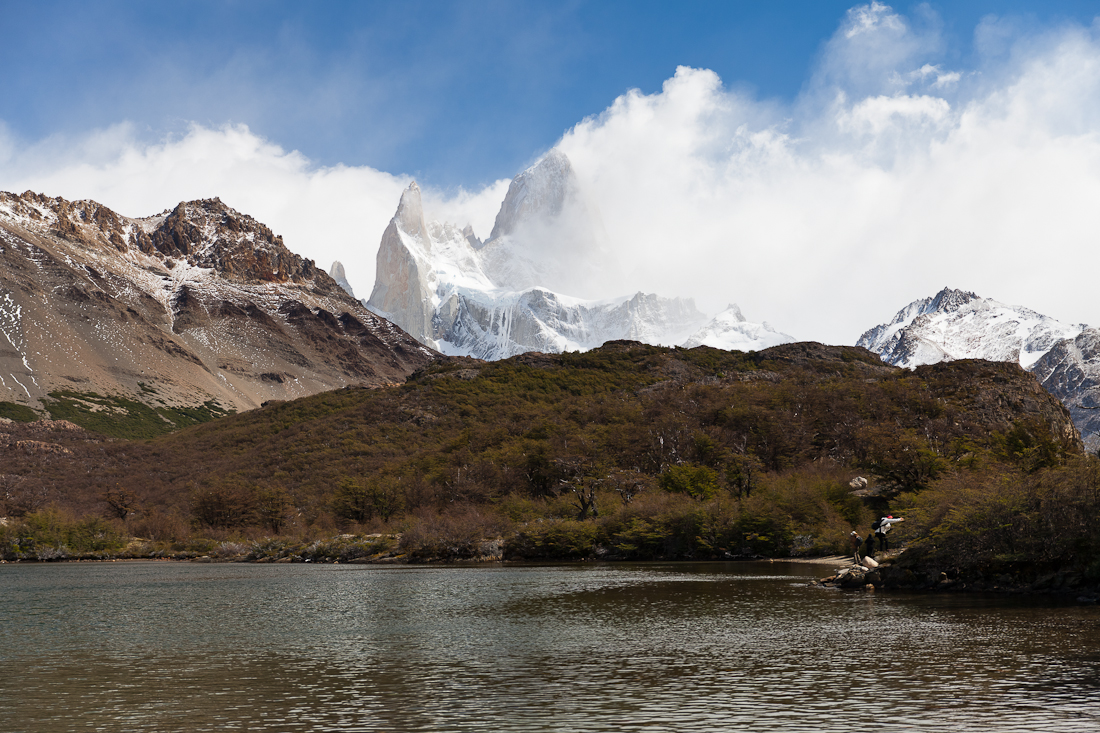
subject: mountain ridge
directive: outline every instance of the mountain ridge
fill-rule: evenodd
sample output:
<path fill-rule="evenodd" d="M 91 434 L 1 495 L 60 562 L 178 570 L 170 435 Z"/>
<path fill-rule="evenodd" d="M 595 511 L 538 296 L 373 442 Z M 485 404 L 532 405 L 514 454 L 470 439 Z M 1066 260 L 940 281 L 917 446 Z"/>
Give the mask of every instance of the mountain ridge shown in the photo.
<path fill-rule="evenodd" d="M 0 192 L 0 401 L 41 409 L 60 392 L 116 395 L 150 404 L 180 406 L 214 404 L 225 410 L 250 409 L 269 399 L 285 399 L 352 384 L 380 385 L 402 381 L 405 375 L 431 361 L 437 355 L 362 306 L 311 261 L 292 253 L 267 226 L 213 198 L 185 202 L 151 217 L 129 218 L 91 200 L 72 201 L 30 192 L 18 195 Z"/>
<path fill-rule="evenodd" d="M 1012 306 L 968 292 L 945 287 L 934 296 L 913 301 L 898 311 L 890 322 L 873 327 L 862 335 L 857 344 L 878 354 L 887 363 L 908 368 L 958 359 L 975 358 L 1016 363 L 1036 376 L 1042 386 L 1066 405 L 1088 448 L 1094 451 L 1100 448 L 1100 332 L 1083 324 L 1065 324 L 1021 306 Z"/>
<path fill-rule="evenodd" d="M 691 300 L 640 292 L 608 298 L 589 298 L 593 283 L 613 276 L 614 270 L 601 223 L 584 200 L 568 158 L 555 149 L 536 164 L 514 178 L 499 209 L 490 238 L 482 244 L 471 228 L 426 220 L 420 189 L 414 181 L 403 193 L 396 212 L 382 236 L 376 259 L 376 281 L 366 305 L 381 316 L 391 319 L 423 343 L 448 354 L 498 359 L 529 351 L 556 352 L 591 349 L 611 340 L 632 339 L 665 346 L 692 343 L 726 344 L 756 349 L 794 340 L 768 326 L 722 317 L 707 320 Z"/>

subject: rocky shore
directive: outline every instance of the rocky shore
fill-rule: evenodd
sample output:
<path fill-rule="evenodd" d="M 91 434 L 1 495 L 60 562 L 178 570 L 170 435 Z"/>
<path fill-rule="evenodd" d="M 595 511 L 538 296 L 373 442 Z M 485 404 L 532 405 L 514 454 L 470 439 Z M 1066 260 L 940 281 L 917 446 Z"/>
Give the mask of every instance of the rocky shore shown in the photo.
<path fill-rule="evenodd" d="M 1094 603 L 1100 601 L 1100 584 L 1079 572 L 1062 569 L 1043 569 L 1030 566 L 989 568 L 978 570 L 972 568 L 964 569 L 946 564 L 933 564 L 919 554 L 894 551 L 879 558 L 880 562 L 875 568 L 857 564 L 850 558 L 844 558 L 834 574 L 816 582 L 823 587 L 870 592 L 878 590 L 901 590 L 947 592 L 982 592 L 1058 594 L 1075 596 L 1079 601 Z"/>

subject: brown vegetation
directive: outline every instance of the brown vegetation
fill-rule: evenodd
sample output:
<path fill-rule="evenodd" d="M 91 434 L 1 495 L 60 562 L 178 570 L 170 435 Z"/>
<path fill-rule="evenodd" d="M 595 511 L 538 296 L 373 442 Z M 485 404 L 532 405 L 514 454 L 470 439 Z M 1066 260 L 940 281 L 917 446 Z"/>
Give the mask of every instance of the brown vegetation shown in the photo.
<path fill-rule="evenodd" d="M 939 562 L 935 549 L 963 542 L 970 554 L 1026 558 L 1042 549 L 1049 560 L 1079 561 L 1094 544 L 1083 518 L 1097 490 L 1095 462 L 1085 457 L 1065 409 L 1037 386 L 1033 376 L 1012 365 L 967 360 L 906 371 L 888 367 L 864 349 L 797 343 L 749 354 L 702 348 L 683 351 L 617 341 L 583 354 L 526 355 L 495 363 L 463 362 L 429 367 L 395 388 L 342 390 L 272 405 L 147 441 L 105 441 L 83 431 L 50 437 L 70 453 L 18 453 L 8 449 L 3 499 L 11 515 L 57 507 L 76 517 L 101 517 L 119 532 L 185 545 L 198 537 L 260 541 L 265 536 L 316 538 L 341 532 L 402 534 L 398 549 L 414 559 L 501 556 L 520 559 L 727 557 L 843 552 L 851 529 L 865 534 L 877 513 L 892 508 L 913 514 L 894 536 L 910 540 Z M 1030 542 L 1059 522 L 1072 529 L 1062 544 Z M 870 477 L 870 489 L 856 497 L 848 482 L 859 473 Z M 3 429 L 18 439 L 21 426 L 8 422 Z M 27 504 L 35 486 L 44 500 Z"/>

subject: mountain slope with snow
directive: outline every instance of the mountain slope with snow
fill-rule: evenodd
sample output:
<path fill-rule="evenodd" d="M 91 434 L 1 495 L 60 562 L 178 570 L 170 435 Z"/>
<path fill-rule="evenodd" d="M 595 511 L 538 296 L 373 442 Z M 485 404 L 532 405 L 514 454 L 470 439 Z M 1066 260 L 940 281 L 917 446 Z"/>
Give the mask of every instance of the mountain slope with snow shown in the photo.
<path fill-rule="evenodd" d="M 682 345 L 687 348 L 703 345 L 726 350 L 753 351 L 796 341 L 793 337 L 777 331 L 766 322 L 759 324 L 748 322 L 744 317 L 736 304 L 730 304 L 727 309 L 718 314 L 709 322 L 689 337 Z"/>
<path fill-rule="evenodd" d="M 994 361 L 1017 361 L 1027 369 L 1060 341 L 1076 337 L 1085 326 L 1065 324 L 1021 306 L 1011 306 L 967 292 L 945 288 L 933 297 L 915 301 L 899 311 L 890 323 L 874 327 L 863 334 L 857 344 L 877 353 L 888 363 L 906 367 L 965 358 L 979 358 Z"/>
<path fill-rule="evenodd" d="M 1100 445 L 1100 332 L 1083 325 L 1065 324 L 1021 306 L 1012 306 L 968 292 L 945 288 L 934 296 L 912 302 L 897 313 L 891 322 L 871 328 L 862 335 L 857 344 L 879 354 L 887 363 L 908 368 L 957 359 L 974 358 L 1018 363 L 1037 377 L 1044 388 L 1061 400 L 1069 409 L 1086 445 L 1093 451 Z"/>
<path fill-rule="evenodd" d="M 0 193 L 0 401 L 40 408 L 51 392 L 66 391 L 111 395 L 181 406 L 215 403 L 227 409 L 244 410 L 271 399 L 287 399 L 350 385 L 381 385 L 399 381 L 437 356 L 386 321 L 366 309 L 312 262 L 293 254 L 269 228 L 215 199 L 185 202 L 156 216 L 136 219 L 120 215 L 93 201 L 69 201 L 30 193 Z"/>
<path fill-rule="evenodd" d="M 1061 399 L 1068 409 L 1087 447 L 1094 452 L 1100 449 L 1100 329 L 1086 328 L 1074 338 L 1059 341 L 1029 369 L 1040 381 L 1047 390 Z"/>
<path fill-rule="evenodd" d="M 726 320 L 709 324 L 691 300 L 642 293 L 610 299 L 575 297 L 599 292 L 601 281 L 613 267 L 602 226 L 580 193 L 568 157 L 554 150 L 541 161 L 515 178 L 510 186 L 489 239 L 483 244 L 470 229 L 427 221 L 419 189 L 415 182 L 404 192 L 395 215 L 383 235 L 377 255 L 376 282 L 367 307 L 392 321 L 423 343 L 448 354 L 498 359 L 529 351 L 556 352 L 591 349 L 611 340 L 627 339 L 662 345 L 678 345 L 707 327 L 716 340 L 748 351 L 794 340 L 766 326 Z M 726 342 L 714 334 L 725 333 Z"/>

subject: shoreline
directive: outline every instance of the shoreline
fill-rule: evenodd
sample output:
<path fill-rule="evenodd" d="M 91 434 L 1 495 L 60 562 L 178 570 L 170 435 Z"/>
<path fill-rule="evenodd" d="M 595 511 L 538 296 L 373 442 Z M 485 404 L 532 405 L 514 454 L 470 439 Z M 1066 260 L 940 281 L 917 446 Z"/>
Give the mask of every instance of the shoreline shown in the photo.
<path fill-rule="evenodd" d="M 677 558 L 673 559 L 637 560 L 603 557 L 575 560 L 526 558 L 506 559 L 501 554 L 483 555 L 475 557 L 417 557 L 391 550 L 367 554 L 342 555 L 331 547 L 321 545 L 319 553 L 309 557 L 297 555 L 279 557 L 255 556 L 254 552 L 214 555 L 191 552 L 159 553 L 155 556 L 123 555 L 0 559 L 0 565 L 32 565 L 74 563 L 144 563 L 189 562 L 199 564 L 273 564 L 447 566 L 470 567 L 576 564 L 665 563 L 720 563 L 751 562 L 796 564 L 835 568 L 835 573 L 813 581 L 814 586 L 848 592 L 991 593 L 1009 595 L 1035 595 L 1072 596 L 1082 603 L 1100 603 L 1100 584 L 1089 583 L 1078 573 L 1068 570 L 1049 571 L 1034 578 L 987 578 L 978 573 L 963 575 L 949 568 L 942 570 L 915 569 L 910 563 L 899 563 L 907 553 L 905 549 L 892 550 L 879 556 L 881 566 L 870 570 L 856 564 L 851 555 L 834 555 L 794 557 Z"/>

